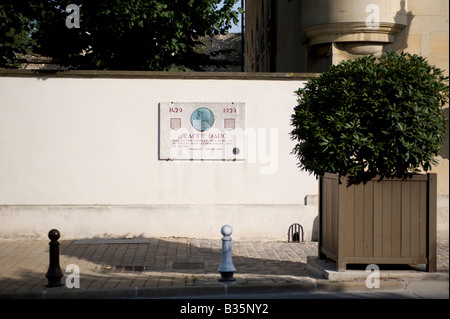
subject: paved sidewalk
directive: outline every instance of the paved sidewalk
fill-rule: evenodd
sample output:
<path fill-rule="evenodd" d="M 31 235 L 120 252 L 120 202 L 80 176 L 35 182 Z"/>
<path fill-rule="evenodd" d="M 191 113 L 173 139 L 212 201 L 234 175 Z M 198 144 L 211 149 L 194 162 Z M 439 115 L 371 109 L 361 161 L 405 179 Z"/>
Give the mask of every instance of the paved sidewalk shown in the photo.
<path fill-rule="evenodd" d="M 70 289 L 64 286 L 57 288 L 46 288 L 47 279 L 45 277 L 49 263 L 49 240 L 0 240 L 0 298 L 109 298 L 160 297 L 193 294 L 221 294 L 224 289 L 228 291 L 256 291 L 297 290 L 314 291 L 331 289 L 342 290 L 365 290 L 365 281 L 332 282 L 310 271 L 307 262 L 307 256 L 317 256 L 317 242 L 290 243 L 267 241 L 267 242 L 232 241 L 233 262 L 237 270 L 235 274 L 236 282 L 230 285 L 225 285 L 218 281 L 220 274 L 218 270 L 221 260 L 221 239 L 214 240 L 183 238 L 138 238 L 136 239 L 107 239 L 77 240 L 60 239 L 60 263 L 63 273 L 69 265 L 78 265 L 80 272 L 80 289 Z M 415 272 L 428 282 L 448 282 L 448 236 L 438 241 L 438 273 Z M 408 284 L 401 280 L 388 280 L 381 285 L 387 289 L 405 289 Z M 66 272 L 62 282 L 71 274 Z"/>

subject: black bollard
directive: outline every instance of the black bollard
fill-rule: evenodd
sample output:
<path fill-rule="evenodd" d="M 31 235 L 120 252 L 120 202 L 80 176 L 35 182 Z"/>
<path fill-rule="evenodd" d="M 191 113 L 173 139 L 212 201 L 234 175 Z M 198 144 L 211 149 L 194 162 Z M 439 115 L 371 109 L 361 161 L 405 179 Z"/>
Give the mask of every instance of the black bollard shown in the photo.
<path fill-rule="evenodd" d="M 50 288 L 63 286 L 61 279 L 63 276 L 62 269 L 61 271 L 59 260 L 59 247 L 60 243 L 57 241 L 60 237 L 60 233 L 57 229 L 53 229 L 49 231 L 48 236 L 51 241 L 49 244 L 50 248 L 49 255 L 49 267 L 46 276 L 47 280 L 48 278 L 48 283 L 44 286 Z"/>

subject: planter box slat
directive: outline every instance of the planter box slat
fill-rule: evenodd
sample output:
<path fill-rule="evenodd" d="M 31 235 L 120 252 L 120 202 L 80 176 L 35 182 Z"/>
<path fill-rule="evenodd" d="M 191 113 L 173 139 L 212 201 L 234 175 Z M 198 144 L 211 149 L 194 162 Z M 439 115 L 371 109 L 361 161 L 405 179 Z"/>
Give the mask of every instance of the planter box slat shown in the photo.
<path fill-rule="evenodd" d="M 410 250 L 411 239 L 410 230 L 410 220 L 411 216 L 410 196 L 411 188 L 410 190 L 411 183 L 405 183 L 407 184 L 402 184 L 401 207 L 401 254 L 402 257 L 408 257 Z"/>
<path fill-rule="evenodd" d="M 393 229 L 392 224 L 392 207 L 391 203 L 392 189 L 392 182 L 386 182 L 382 190 L 382 199 L 386 199 L 382 203 L 382 226 L 381 224 L 382 232 L 382 251 L 381 256 L 385 256 L 390 257 L 392 256 L 392 238 L 393 234 L 392 229 Z"/>
<path fill-rule="evenodd" d="M 361 185 L 357 185 L 354 190 L 354 199 L 355 203 L 354 214 L 354 220 L 353 224 L 355 231 L 355 237 L 354 239 L 355 251 L 352 253 L 357 256 L 363 256 L 364 252 L 364 229 L 363 225 L 364 219 L 363 221 L 364 215 L 363 216 L 364 208 L 364 189 Z M 340 194 L 344 195 L 346 194 L 341 192 Z M 344 214 L 346 212 L 338 212 Z"/>
<path fill-rule="evenodd" d="M 437 239 L 436 241 L 437 233 L 437 200 L 433 200 L 437 198 L 437 174 L 429 174 L 429 181 L 427 185 L 427 189 L 428 199 L 427 204 L 428 208 L 427 213 L 427 253 L 426 253 L 428 260 L 427 267 L 427 271 L 432 272 L 436 272 L 437 270 L 436 258 L 437 252 Z"/>
<path fill-rule="evenodd" d="M 373 193 L 374 200 L 373 223 L 373 253 L 374 257 L 383 257 L 383 189 L 382 184 L 378 183 L 374 183 L 373 188 L 374 186 Z"/>
<path fill-rule="evenodd" d="M 326 174 L 320 178 L 319 189 L 320 196 L 319 209 L 319 258 L 327 257 L 336 261 L 338 270 L 345 270 L 347 263 L 373 263 L 375 259 L 379 263 L 399 264 L 426 263 L 428 271 L 436 271 L 436 174 L 416 175 L 406 181 L 387 179 L 380 181 L 376 178 L 363 184 L 347 186 L 348 180 L 344 178 L 339 179 L 337 174 Z"/>
<path fill-rule="evenodd" d="M 402 235 L 401 228 L 401 201 L 397 200 L 395 201 L 391 200 L 392 210 L 392 243 L 391 241 L 392 249 L 392 257 L 397 257 L 401 256 L 401 233 Z M 401 198 L 401 182 L 397 181 L 392 182 L 393 186 L 393 190 L 392 195 L 393 198 Z"/>
<path fill-rule="evenodd" d="M 421 238 L 419 243 L 420 247 L 419 254 L 422 257 L 426 257 L 427 253 L 426 254 L 427 238 L 426 240 L 427 234 L 427 201 L 422 199 L 428 198 L 427 197 L 427 186 L 424 182 L 420 186 L 420 207 L 419 211 L 420 225 L 419 227 L 420 237 Z"/>
<path fill-rule="evenodd" d="M 369 181 L 366 185 L 360 185 L 363 189 L 364 196 L 363 209 L 364 213 L 363 220 L 363 229 L 364 247 L 363 245 L 364 251 L 364 257 L 372 257 L 374 253 L 373 246 L 373 235 L 374 237 L 373 229 L 374 221 L 373 217 L 374 211 L 373 212 L 374 207 L 374 203 L 373 182 Z"/>

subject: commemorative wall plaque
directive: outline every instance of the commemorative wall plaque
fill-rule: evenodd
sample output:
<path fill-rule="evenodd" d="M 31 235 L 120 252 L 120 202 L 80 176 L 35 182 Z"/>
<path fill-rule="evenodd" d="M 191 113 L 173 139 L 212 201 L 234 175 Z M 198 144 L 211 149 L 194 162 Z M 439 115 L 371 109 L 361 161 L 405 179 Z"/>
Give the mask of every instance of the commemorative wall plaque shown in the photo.
<path fill-rule="evenodd" d="M 203 102 L 199 103 L 183 102 L 163 102 L 159 104 L 159 158 L 162 160 L 244 160 L 245 150 L 245 139 L 244 135 L 245 127 L 245 104 L 236 102 L 222 103 L 207 103 Z"/>

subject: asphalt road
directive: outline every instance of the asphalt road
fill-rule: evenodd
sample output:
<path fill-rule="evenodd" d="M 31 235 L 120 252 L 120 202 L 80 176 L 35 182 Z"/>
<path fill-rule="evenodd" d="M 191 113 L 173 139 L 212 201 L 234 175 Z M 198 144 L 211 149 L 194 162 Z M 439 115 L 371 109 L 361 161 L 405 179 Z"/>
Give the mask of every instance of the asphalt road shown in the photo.
<path fill-rule="evenodd" d="M 428 291 L 406 291 L 384 292 L 377 292 L 372 292 L 291 292 L 271 294 L 270 293 L 262 294 L 231 294 L 209 295 L 164 297 L 164 299 L 191 300 L 233 300 L 237 299 L 266 300 L 278 300 L 307 299 L 376 299 L 380 300 L 387 299 L 449 299 L 449 291 L 436 291 L 432 292 Z M 149 299 L 159 299 L 157 298 L 146 298 Z"/>

